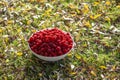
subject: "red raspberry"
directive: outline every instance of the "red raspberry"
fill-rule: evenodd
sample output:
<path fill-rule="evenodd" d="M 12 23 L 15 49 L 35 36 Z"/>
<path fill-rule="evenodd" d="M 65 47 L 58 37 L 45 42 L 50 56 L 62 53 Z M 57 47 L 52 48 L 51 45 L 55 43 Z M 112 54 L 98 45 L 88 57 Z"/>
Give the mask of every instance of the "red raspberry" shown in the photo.
<path fill-rule="evenodd" d="M 33 34 L 28 41 L 29 45 L 31 49 L 31 50 L 40 55 L 47 56 L 52 56 L 50 57 L 58 56 L 62 55 L 66 53 L 72 48 L 73 42 L 71 37 L 69 33 L 66 33 L 56 28 L 52 28 L 54 29 L 50 29 L 42 30 Z"/>
<path fill-rule="evenodd" d="M 34 40 L 34 38 L 32 36 L 29 40 L 29 42 L 35 41 Z"/>
<path fill-rule="evenodd" d="M 58 45 L 56 48 L 57 51 L 60 51 L 61 49 Z"/>

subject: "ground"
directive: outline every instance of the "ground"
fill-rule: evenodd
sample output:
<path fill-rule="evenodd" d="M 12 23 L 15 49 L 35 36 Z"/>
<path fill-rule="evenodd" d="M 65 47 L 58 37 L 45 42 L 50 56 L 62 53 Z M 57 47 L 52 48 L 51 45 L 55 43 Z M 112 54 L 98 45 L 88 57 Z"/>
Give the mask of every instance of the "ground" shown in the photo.
<path fill-rule="evenodd" d="M 0 0 L 0 80 L 63 80 L 116 80 L 120 80 L 120 46 L 120 6 L 118 2 L 113 0 L 105 0 L 107 1 L 99 0 L 57 0 L 59 1 L 53 0 L 12 0 L 8 0 L 8 2 L 4 0 Z M 38 58 L 34 56 L 28 47 L 27 41 L 31 34 L 39 30 L 47 28 L 51 28 L 56 27 L 65 31 L 70 32 L 74 39 L 75 45 L 74 49 L 63 59 L 59 61 L 55 62 L 49 62 L 43 61 Z"/>

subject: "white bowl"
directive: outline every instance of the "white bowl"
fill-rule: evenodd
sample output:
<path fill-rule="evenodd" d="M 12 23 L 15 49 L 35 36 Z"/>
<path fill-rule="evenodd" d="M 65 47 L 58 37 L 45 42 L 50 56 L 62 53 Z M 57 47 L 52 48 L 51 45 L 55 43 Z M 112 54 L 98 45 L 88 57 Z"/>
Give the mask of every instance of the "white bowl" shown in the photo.
<path fill-rule="evenodd" d="M 73 45 L 71 49 L 71 50 L 70 50 L 66 53 L 62 55 L 53 57 L 48 57 L 40 55 L 31 50 L 30 45 L 29 48 L 35 56 L 36 56 L 40 59 L 47 61 L 57 61 L 64 58 L 68 53 L 72 50 L 75 44 L 72 36 L 71 35 L 70 33 L 70 35 L 71 37 L 73 41 Z M 33 34 L 30 36 L 31 37 Z M 64 32 L 65 32 L 65 31 L 64 30 Z M 28 44 L 29 46 L 29 43 Z"/>
<path fill-rule="evenodd" d="M 54 57 L 48 57 L 36 54 L 36 53 L 31 50 L 33 54 L 39 58 L 40 59 L 47 61 L 57 61 L 64 58 L 69 52 L 63 55 L 58 56 Z"/>

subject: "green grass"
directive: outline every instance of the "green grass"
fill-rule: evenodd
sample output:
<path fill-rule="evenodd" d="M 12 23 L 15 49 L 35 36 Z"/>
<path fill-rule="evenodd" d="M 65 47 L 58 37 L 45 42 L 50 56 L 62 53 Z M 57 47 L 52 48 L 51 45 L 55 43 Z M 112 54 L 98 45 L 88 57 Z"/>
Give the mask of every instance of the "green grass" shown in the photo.
<path fill-rule="evenodd" d="M 26 1 L 22 0 L 13 0 L 15 1 L 9 3 L 4 1 L 5 0 L 1 0 L 0 3 L 0 80 L 62 80 L 60 79 L 69 80 L 77 80 L 81 79 L 92 80 L 100 80 L 104 79 L 106 80 L 110 80 L 114 79 L 119 80 L 120 76 L 120 39 L 120 22 L 115 20 L 119 17 L 120 11 L 120 5 L 116 5 L 115 1 L 113 0 L 110 1 L 110 4 L 107 5 L 106 2 L 102 1 L 98 2 L 98 3 L 95 7 L 95 0 L 62 0 L 58 1 L 52 0 L 49 1 L 41 0 L 38 2 L 35 0 L 30 0 Z M 56 27 L 71 33 L 73 37 L 76 44 L 74 48 L 69 54 L 68 56 L 61 60 L 56 62 L 49 62 L 43 61 L 34 56 L 30 50 L 29 50 L 27 41 L 31 34 L 39 30 L 47 28 L 53 28 Z M 82 3 L 87 2 L 86 6 Z"/>

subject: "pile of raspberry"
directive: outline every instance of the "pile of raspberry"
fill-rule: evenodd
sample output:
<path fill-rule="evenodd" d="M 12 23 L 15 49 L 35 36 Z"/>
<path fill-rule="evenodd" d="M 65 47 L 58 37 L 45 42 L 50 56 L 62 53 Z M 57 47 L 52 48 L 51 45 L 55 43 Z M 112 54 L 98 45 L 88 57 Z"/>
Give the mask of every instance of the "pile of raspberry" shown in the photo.
<path fill-rule="evenodd" d="M 69 33 L 65 32 L 63 32 L 63 31 L 56 28 L 52 28 L 54 29 L 48 29 L 39 31 L 35 33 L 29 38 L 28 42 L 30 47 L 32 51 L 39 55 L 45 56 L 48 57 L 52 57 L 59 56 L 65 54 L 70 51 L 73 45 L 73 41 Z"/>

